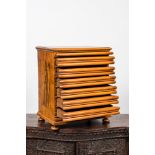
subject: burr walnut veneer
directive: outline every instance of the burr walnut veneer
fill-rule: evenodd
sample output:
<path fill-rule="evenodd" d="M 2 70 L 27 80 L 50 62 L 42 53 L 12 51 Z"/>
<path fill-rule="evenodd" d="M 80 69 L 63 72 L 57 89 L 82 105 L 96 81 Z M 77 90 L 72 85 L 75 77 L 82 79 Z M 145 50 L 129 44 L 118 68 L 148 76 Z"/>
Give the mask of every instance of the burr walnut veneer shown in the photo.
<path fill-rule="evenodd" d="M 52 124 L 52 130 L 57 129 L 56 126 L 62 125 L 69 122 L 102 117 L 106 120 L 111 115 L 119 114 L 119 107 L 115 106 L 118 102 L 118 96 L 116 95 L 116 91 L 117 87 L 113 85 L 116 81 L 116 77 L 114 75 L 114 67 L 109 65 L 114 64 L 114 56 L 112 56 L 113 53 L 109 47 L 87 48 L 57 48 L 37 47 L 38 53 L 38 64 L 39 86 L 39 109 L 38 114 L 40 118 L 45 120 Z"/>

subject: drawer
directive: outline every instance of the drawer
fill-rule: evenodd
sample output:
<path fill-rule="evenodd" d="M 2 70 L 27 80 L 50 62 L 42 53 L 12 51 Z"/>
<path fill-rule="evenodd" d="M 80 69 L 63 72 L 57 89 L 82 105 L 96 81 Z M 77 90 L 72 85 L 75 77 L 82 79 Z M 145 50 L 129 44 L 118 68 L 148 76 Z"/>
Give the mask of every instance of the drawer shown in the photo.
<path fill-rule="evenodd" d="M 103 65 L 114 64 L 114 61 L 110 61 L 109 59 L 109 61 L 107 60 L 103 61 L 101 60 L 96 62 L 94 61 L 89 61 L 83 62 L 85 61 L 79 62 L 66 62 L 58 63 L 60 62 L 56 63 L 57 68 L 58 67 L 63 67 L 78 66 L 88 66 L 99 65 Z"/>
<path fill-rule="evenodd" d="M 43 140 L 39 140 L 36 148 L 37 154 L 38 155 L 75 155 L 75 144 L 71 142 L 67 142 L 59 141 L 59 142 L 54 140 L 42 139 Z M 33 153 L 31 154 L 33 155 Z"/>
<path fill-rule="evenodd" d="M 110 50 L 106 50 L 104 51 L 73 51 L 75 52 L 71 51 L 57 52 L 56 55 L 56 57 L 72 57 L 75 56 L 73 57 L 80 56 L 104 56 L 111 55 L 114 53 L 109 51 Z"/>
<path fill-rule="evenodd" d="M 94 61 L 92 62 L 96 61 L 100 61 L 103 60 L 101 61 L 109 60 L 110 61 L 114 59 L 116 57 L 112 56 L 95 56 L 91 57 L 87 56 L 89 57 L 71 57 L 65 58 L 59 57 L 61 58 L 56 58 L 56 60 L 58 63 L 67 62 L 77 62 L 90 61 Z"/>
<path fill-rule="evenodd" d="M 115 62 L 113 61 L 114 57 L 112 56 L 105 56 L 107 57 L 102 56 L 98 57 L 100 56 L 97 57 L 96 56 L 92 57 L 78 57 L 74 58 L 76 57 L 66 58 L 57 58 L 56 61 L 56 66 L 61 67 L 77 66 L 86 66 L 99 65 L 103 65 L 112 64 Z"/>
<path fill-rule="evenodd" d="M 113 133 L 110 137 L 103 139 L 100 136 L 100 139 L 91 141 L 87 141 L 79 142 L 77 144 L 78 155 L 129 155 L 128 146 L 128 138 L 124 137 L 121 138 L 117 136 Z"/>
<path fill-rule="evenodd" d="M 57 82 L 57 87 L 64 88 L 82 87 L 85 86 L 94 86 L 101 85 L 110 84 L 114 84 L 115 82 L 115 78 L 117 77 L 113 76 L 98 76 L 100 77 L 95 77 L 83 78 L 67 79 L 58 79 Z"/>
<path fill-rule="evenodd" d="M 114 69 L 116 68 L 112 67 L 105 67 L 101 66 L 103 67 L 90 67 L 74 68 L 57 68 L 57 77 L 60 78 L 70 78 L 81 77 L 85 77 L 98 76 L 109 75 L 114 74 Z"/>
<path fill-rule="evenodd" d="M 80 99 L 76 99 L 64 100 L 60 98 L 57 99 L 57 106 L 64 110 L 78 109 L 90 107 L 94 107 L 107 105 L 114 104 L 118 104 L 118 97 L 113 95 L 114 96 L 110 95 L 106 95 L 108 96 L 100 97 L 95 97 Z"/>
<path fill-rule="evenodd" d="M 116 92 L 116 88 L 118 87 L 114 86 L 99 86 L 101 87 L 95 87 L 85 88 L 65 89 L 57 89 L 57 97 L 59 97 L 63 99 L 72 99 L 76 98 L 89 97 L 102 95 L 115 94 Z"/>
<path fill-rule="evenodd" d="M 90 109 L 73 111 L 74 110 L 70 111 L 65 111 L 59 108 L 57 109 L 57 113 L 58 117 L 62 118 L 63 121 L 66 122 L 81 120 L 93 118 L 108 116 L 114 115 L 115 114 L 119 114 L 119 107 L 109 106 L 105 107 L 107 106 L 103 106 L 103 107 Z"/>

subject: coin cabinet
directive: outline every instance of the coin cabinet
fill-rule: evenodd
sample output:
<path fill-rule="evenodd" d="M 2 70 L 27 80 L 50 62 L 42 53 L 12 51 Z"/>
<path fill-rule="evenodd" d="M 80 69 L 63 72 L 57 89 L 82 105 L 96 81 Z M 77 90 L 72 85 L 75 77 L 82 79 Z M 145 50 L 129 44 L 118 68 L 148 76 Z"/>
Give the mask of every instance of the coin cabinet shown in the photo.
<path fill-rule="evenodd" d="M 51 128 L 53 130 L 57 130 L 59 126 L 68 123 L 75 121 L 86 120 L 97 118 L 103 118 L 104 121 L 108 121 L 108 117 L 112 115 L 119 114 L 119 107 L 116 105 L 118 104 L 117 87 L 115 86 L 116 80 L 114 62 L 115 57 L 114 57 L 110 47 L 97 47 L 89 48 L 91 47 L 79 48 L 59 48 L 41 47 L 37 47 L 38 55 L 38 64 L 39 98 L 39 109 L 37 114 L 39 115 L 39 119 L 48 121 L 52 125 Z"/>

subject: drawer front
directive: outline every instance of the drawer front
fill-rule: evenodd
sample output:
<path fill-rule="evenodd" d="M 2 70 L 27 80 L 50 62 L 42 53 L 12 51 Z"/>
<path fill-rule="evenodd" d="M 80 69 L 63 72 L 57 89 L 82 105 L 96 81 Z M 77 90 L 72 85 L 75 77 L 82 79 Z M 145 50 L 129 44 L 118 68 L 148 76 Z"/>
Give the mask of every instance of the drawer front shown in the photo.
<path fill-rule="evenodd" d="M 69 142 L 57 141 L 51 140 L 53 141 L 49 140 L 42 140 L 32 139 L 28 139 L 27 142 L 27 155 L 74 155 L 75 153 L 75 143 Z"/>
<path fill-rule="evenodd" d="M 118 104 L 117 96 L 116 96 L 112 95 L 114 96 L 98 97 L 91 98 L 79 99 L 75 99 L 65 100 L 61 100 L 60 97 L 57 101 L 57 106 L 62 109 L 65 110 L 79 109 L 83 108 L 94 107 L 103 106 L 111 104 Z"/>
<path fill-rule="evenodd" d="M 89 86 L 95 86 L 99 85 L 100 87 L 100 85 L 113 84 L 115 83 L 115 76 L 99 76 L 97 77 L 82 78 L 68 79 L 58 79 L 57 83 L 57 87 L 64 88 L 72 88 L 76 87 Z"/>
<path fill-rule="evenodd" d="M 61 118 L 65 122 L 80 120 L 94 118 L 114 115 L 119 113 L 119 107 L 112 105 L 118 104 L 118 96 L 114 95 L 117 93 L 117 87 L 112 84 L 116 84 L 116 78 L 114 75 L 114 67 L 109 66 L 114 63 L 114 56 L 111 56 L 112 53 L 109 48 L 105 50 L 93 51 L 94 50 L 88 51 L 72 51 L 56 52 L 56 75 L 57 79 L 56 83 L 57 111 L 57 116 Z"/>
<path fill-rule="evenodd" d="M 57 68 L 57 77 L 61 79 L 66 78 L 87 77 L 105 76 L 114 74 L 114 69 L 116 68 L 112 67 L 107 67 L 101 66 L 103 67 L 93 67 L 77 68 Z"/>
<path fill-rule="evenodd" d="M 77 148 L 77 155 L 129 155 L 128 146 L 128 138 L 122 138 L 116 139 L 118 138 L 114 138 L 112 139 L 107 139 L 91 141 L 79 142 L 78 141 Z"/>
<path fill-rule="evenodd" d="M 61 67 L 77 66 L 87 66 L 98 65 L 102 65 L 113 64 L 114 63 L 113 59 L 115 58 L 110 56 L 104 56 L 106 57 L 102 56 L 98 57 L 94 56 L 95 57 L 81 57 L 71 58 L 73 57 L 69 58 L 57 58 L 56 61 L 56 66 Z"/>
<path fill-rule="evenodd" d="M 56 55 L 58 57 L 76 57 L 89 56 L 87 57 L 94 56 L 108 56 L 113 54 L 113 52 L 108 51 L 110 50 L 98 51 L 77 51 L 79 50 L 72 52 L 74 51 L 71 51 L 57 52 Z"/>
<path fill-rule="evenodd" d="M 111 106 L 112 107 L 103 106 L 105 107 L 95 108 L 91 108 L 83 110 L 69 111 L 67 111 L 67 112 L 59 108 L 57 109 L 57 113 L 58 117 L 61 117 L 62 118 L 64 122 L 76 121 L 79 120 L 88 119 L 101 117 L 114 115 L 115 114 L 119 114 L 119 107 L 115 107 Z"/>

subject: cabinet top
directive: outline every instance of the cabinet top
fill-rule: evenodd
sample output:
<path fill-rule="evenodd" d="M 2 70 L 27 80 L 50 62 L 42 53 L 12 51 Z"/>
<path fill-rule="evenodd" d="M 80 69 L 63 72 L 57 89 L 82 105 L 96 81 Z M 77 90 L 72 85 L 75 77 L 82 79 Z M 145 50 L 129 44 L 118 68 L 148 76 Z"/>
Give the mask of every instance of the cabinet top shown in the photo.
<path fill-rule="evenodd" d="M 59 131 L 53 131 L 51 130 L 51 126 L 49 123 L 42 121 L 38 121 L 37 115 L 35 114 L 27 114 L 26 119 L 26 137 L 29 138 L 37 138 L 46 140 L 46 139 L 50 140 L 67 141 L 67 142 L 71 141 L 89 141 L 103 139 L 109 139 L 128 138 L 129 136 L 129 126 L 128 121 L 129 115 L 125 114 L 115 115 L 111 117 L 110 118 L 110 122 L 109 124 L 105 123 L 103 125 L 102 120 L 103 119 L 95 119 L 90 121 L 92 122 L 85 121 L 75 122 L 61 126 Z"/>
<path fill-rule="evenodd" d="M 37 46 L 36 49 L 41 49 L 51 51 L 68 51 L 69 50 L 73 51 L 82 50 L 91 51 L 95 51 L 98 50 L 96 51 L 102 50 L 100 51 L 105 50 L 110 50 L 113 48 L 109 47 L 51 47 Z"/>

